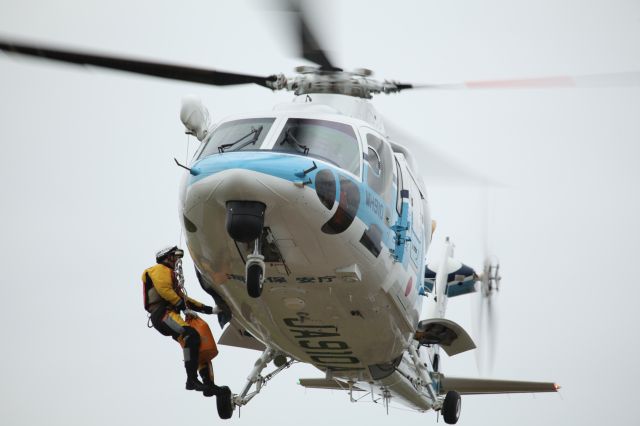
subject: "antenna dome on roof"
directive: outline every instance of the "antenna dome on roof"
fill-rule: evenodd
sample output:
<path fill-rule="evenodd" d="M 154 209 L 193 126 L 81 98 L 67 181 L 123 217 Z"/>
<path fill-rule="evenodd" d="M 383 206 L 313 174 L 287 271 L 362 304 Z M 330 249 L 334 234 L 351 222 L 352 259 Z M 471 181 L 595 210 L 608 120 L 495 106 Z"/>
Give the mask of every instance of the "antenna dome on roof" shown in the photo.
<path fill-rule="evenodd" d="M 207 136 L 210 125 L 210 115 L 208 109 L 203 105 L 201 100 L 199 97 L 192 95 L 188 95 L 183 98 L 180 113 L 180 118 L 186 129 L 186 133 L 194 136 L 201 141 Z"/>

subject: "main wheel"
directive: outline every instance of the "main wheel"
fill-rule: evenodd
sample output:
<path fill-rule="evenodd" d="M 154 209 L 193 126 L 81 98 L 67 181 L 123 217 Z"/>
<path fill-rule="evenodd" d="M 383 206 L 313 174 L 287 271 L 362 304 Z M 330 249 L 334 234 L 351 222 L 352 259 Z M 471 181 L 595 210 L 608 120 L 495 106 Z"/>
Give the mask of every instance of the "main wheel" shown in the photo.
<path fill-rule="evenodd" d="M 218 414 L 221 419 L 228 419 L 232 416 L 234 408 L 230 389 L 226 386 L 220 387 L 220 392 L 216 399 L 218 400 L 216 402 Z"/>
<path fill-rule="evenodd" d="M 262 276 L 263 274 L 261 266 L 257 264 L 254 264 L 249 266 L 247 270 L 246 283 L 249 296 L 254 298 L 258 298 L 261 294 L 263 286 L 263 281 Z"/>
<path fill-rule="evenodd" d="M 450 424 L 456 424 L 459 418 L 461 409 L 461 398 L 459 393 L 455 391 L 449 391 L 446 395 L 442 408 L 442 412 L 445 423 Z"/>

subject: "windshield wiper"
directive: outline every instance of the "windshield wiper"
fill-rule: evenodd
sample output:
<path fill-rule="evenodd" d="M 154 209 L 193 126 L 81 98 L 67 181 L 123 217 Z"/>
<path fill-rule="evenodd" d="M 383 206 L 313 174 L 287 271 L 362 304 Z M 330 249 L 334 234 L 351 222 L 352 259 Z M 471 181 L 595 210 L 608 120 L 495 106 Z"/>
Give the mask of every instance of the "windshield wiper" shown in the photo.
<path fill-rule="evenodd" d="M 228 144 L 224 144 L 218 147 L 219 153 L 223 153 L 226 149 L 234 146 L 247 138 L 253 134 L 253 138 L 252 138 L 241 145 L 235 150 L 239 150 L 250 144 L 255 144 L 257 141 L 264 126 L 260 126 L 256 128 L 251 127 L 251 131 L 234 142 Z"/>
<path fill-rule="evenodd" d="M 301 151 L 304 155 L 308 155 L 310 149 L 306 146 L 301 144 L 291 133 L 292 128 L 287 129 L 286 133 L 285 131 L 285 136 L 279 145 L 283 145 L 286 141 L 297 149 Z"/>

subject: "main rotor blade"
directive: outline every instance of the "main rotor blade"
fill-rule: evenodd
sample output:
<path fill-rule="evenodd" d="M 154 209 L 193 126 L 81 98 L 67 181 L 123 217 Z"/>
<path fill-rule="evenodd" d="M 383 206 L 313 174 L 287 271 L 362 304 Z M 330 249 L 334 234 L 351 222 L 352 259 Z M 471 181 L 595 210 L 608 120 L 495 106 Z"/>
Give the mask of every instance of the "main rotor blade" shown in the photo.
<path fill-rule="evenodd" d="M 326 52 L 321 46 L 308 24 L 305 14 L 300 6 L 300 1 L 289 0 L 287 3 L 289 11 L 295 14 L 295 24 L 297 27 L 301 51 L 301 55 L 308 60 L 319 65 L 321 70 L 330 71 L 342 71 L 342 69 L 335 67 L 330 61 Z"/>
<path fill-rule="evenodd" d="M 218 71 L 193 67 L 146 61 L 75 51 L 48 47 L 36 44 L 29 44 L 0 39 L 0 50 L 11 54 L 13 53 L 80 65 L 88 65 L 175 80 L 222 86 L 254 83 L 268 88 L 268 83 L 278 79 L 275 75 L 265 77 Z"/>
<path fill-rule="evenodd" d="M 413 161 L 420 164 L 420 173 L 428 183 L 453 186 L 500 186 L 500 184 L 491 180 L 485 176 L 449 157 L 423 140 L 417 138 L 409 134 L 397 125 L 385 118 L 384 121 L 384 126 L 391 141 L 399 144 L 409 149 Z"/>
<path fill-rule="evenodd" d="M 640 86 L 640 71 L 596 74 L 576 76 L 552 76 L 528 78 L 516 79 L 492 80 L 482 80 L 448 84 L 425 84 L 419 85 L 401 84 L 401 90 L 410 88 L 417 89 L 456 90 L 497 89 L 516 89 L 549 88 L 592 87 L 613 87 Z"/>

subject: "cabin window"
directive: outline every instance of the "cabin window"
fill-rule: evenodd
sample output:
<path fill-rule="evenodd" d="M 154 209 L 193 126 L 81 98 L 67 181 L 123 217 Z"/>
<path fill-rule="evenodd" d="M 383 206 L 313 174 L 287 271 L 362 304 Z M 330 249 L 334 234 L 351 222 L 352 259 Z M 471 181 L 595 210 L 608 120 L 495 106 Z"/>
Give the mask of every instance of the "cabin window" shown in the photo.
<path fill-rule="evenodd" d="M 273 118 L 250 118 L 225 122 L 216 127 L 204 146 L 198 158 L 203 158 L 214 154 L 226 152 L 256 150 L 260 148 L 275 119 Z"/>
<path fill-rule="evenodd" d="M 301 119 L 291 118 L 287 122 L 282 132 L 278 138 L 273 148 L 274 151 L 307 156 L 326 161 L 354 174 L 360 176 L 360 151 L 357 139 L 352 126 L 342 123 L 312 119 Z"/>

